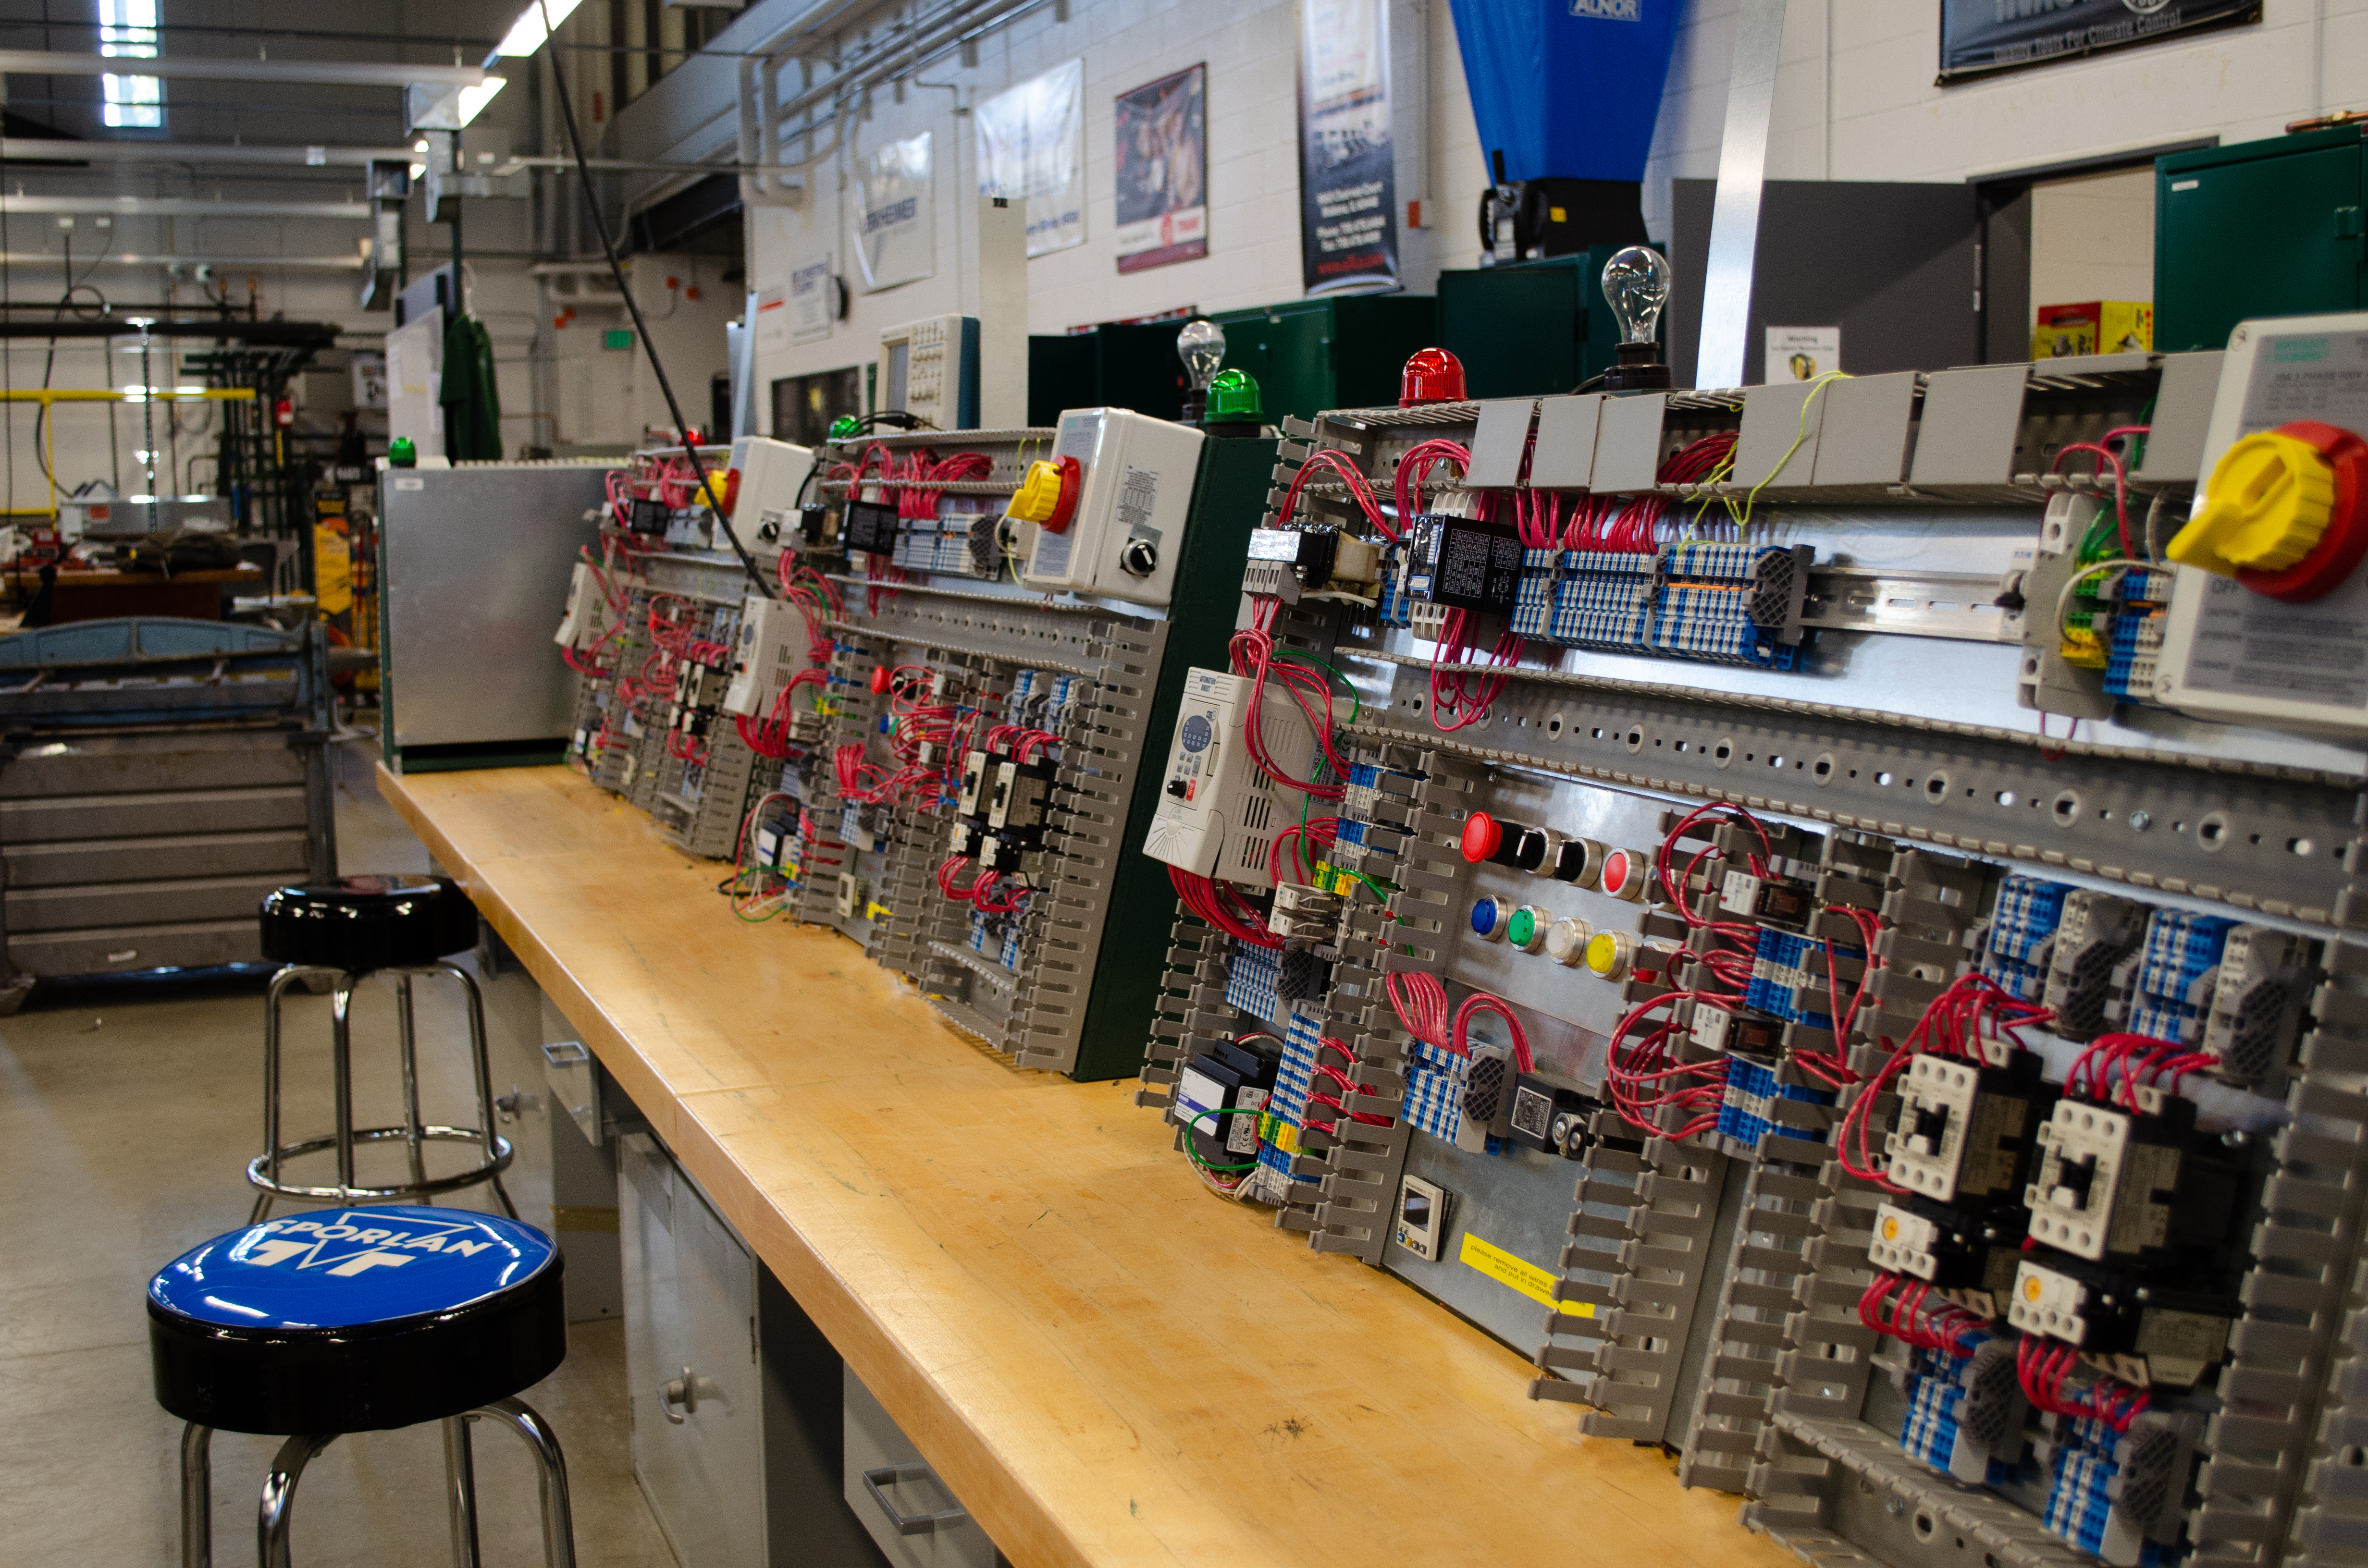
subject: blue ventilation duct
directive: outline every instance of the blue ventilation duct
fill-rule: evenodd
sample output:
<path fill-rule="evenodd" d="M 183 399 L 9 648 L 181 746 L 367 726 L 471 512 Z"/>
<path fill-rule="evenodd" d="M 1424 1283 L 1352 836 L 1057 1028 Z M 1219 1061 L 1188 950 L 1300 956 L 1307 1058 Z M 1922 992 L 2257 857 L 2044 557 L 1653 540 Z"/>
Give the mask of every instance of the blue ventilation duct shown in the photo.
<path fill-rule="evenodd" d="M 1504 151 L 1507 178 L 1517 183 L 1544 177 L 1635 182 L 1643 176 L 1671 56 L 1680 0 L 1450 0 L 1482 149 Z"/>

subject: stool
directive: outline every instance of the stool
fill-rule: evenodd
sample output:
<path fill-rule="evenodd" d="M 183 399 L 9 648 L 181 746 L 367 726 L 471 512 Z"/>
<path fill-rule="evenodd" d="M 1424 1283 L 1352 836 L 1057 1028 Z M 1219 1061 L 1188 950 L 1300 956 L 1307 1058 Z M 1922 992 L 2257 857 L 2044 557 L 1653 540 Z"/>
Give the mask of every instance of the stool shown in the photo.
<path fill-rule="evenodd" d="M 279 888 L 264 899 L 259 918 L 263 953 L 281 965 L 268 988 L 265 1041 L 265 1153 L 248 1164 L 245 1178 L 259 1190 L 249 1222 L 264 1220 L 275 1197 L 347 1204 L 429 1196 L 490 1182 L 503 1210 L 515 1220 L 517 1212 L 498 1176 L 512 1160 L 511 1145 L 496 1135 L 481 994 L 472 975 L 443 959 L 475 946 L 478 917 L 463 892 L 449 879 L 420 876 L 352 876 L 328 883 Z M 412 979 L 441 975 L 458 982 L 465 994 L 480 1126 L 473 1129 L 421 1123 L 414 1026 Z M 322 979 L 331 982 L 335 1133 L 283 1145 L 279 1114 L 281 998 L 291 983 Z M 378 973 L 394 978 L 404 1117 L 403 1126 L 354 1129 L 350 1074 L 350 1011 L 355 984 Z M 410 1180 L 374 1187 L 357 1185 L 354 1146 L 398 1139 L 407 1146 Z M 484 1158 L 465 1172 L 430 1179 L 425 1171 L 424 1143 L 441 1141 L 480 1144 Z M 282 1161 L 331 1149 L 336 1153 L 336 1186 L 305 1186 L 281 1179 Z"/>
<path fill-rule="evenodd" d="M 261 1568 L 287 1568 L 294 1489 L 306 1464 L 342 1434 L 443 1422 L 451 1542 L 456 1568 L 478 1568 L 476 1502 L 469 1422 L 493 1420 L 519 1434 L 539 1460 L 546 1568 L 573 1568 L 572 1526 L 564 1454 L 547 1422 L 515 1395 L 559 1367 L 567 1347 L 560 1254 L 548 1235 L 515 1221 L 471 1211 L 411 1206 L 346 1209 L 276 1220 L 224 1234 L 184 1255 L 151 1279 L 147 1301 L 155 1394 L 162 1407 L 187 1423 L 181 1446 L 183 1568 L 211 1564 L 211 1436 L 217 1430 L 287 1437 L 261 1489 L 257 1527 Z"/>

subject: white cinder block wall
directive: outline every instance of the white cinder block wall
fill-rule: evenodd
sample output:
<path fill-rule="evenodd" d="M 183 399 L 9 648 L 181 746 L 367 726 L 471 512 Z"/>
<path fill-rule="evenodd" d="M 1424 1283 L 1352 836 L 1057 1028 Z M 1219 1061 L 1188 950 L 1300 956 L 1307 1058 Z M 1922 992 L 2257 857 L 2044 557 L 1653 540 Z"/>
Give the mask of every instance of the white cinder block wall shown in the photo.
<path fill-rule="evenodd" d="M 1031 330 L 1039 333 L 1189 305 L 1210 311 L 1300 297 L 1295 166 L 1296 6 L 1279 0 L 1075 0 L 1064 25 L 1046 7 L 985 40 L 977 68 L 933 68 L 930 80 L 960 84 L 966 105 L 1074 55 L 1085 59 L 1087 243 L 1030 264 Z M 2368 0 L 2267 0 L 2263 23 L 1947 88 L 1937 86 L 1939 6 L 1931 0 L 1791 0 L 1778 84 L 1769 175 L 1780 178 L 1947 181 L 2213 134 L 2229 142 L 2278 134 L 2287 121 L 2341 107 L 2368 107 Z M 1473 212 L 1486 175 L 1446 0 L 1395 0 L 1392 16 L 1400 210 L 1429 176 L 1428 227 L 1399 234 L 1406 287 L 1428 292 L 1440 267 L 1473 265 L 1478 249 Z M 1113 95 L 1201 60 L 1210 66 L 1211 253 L 1208 259 L 1120 277 L 1110 256 Z M 882 325 L 975 305 L 962 291 L 959 245 L 975 247 L 968 220 L 956 239 L 956 193 L 975 189 L 971 122 L 953 114 L 953 94 L 940 89 L 877 96 L 859 149 L 929 128 L 936 132 L 939 272 L 936 278 L 856 299 L 831 340 L 762 356 L 757 381 L 868 362 Z M 1736 0 L 1687 0 L 1645 177 L 1647 227 L 1666 236 L 1670 179 L 1715 175 Z M 790 258 L 827 249 L 843 273 L 847 260 L 837 166 L 824 170 L 809 207 L 753 214 L 749 229 L 751 286 L 784 283 Z M 1430 91 L 1429 145 L 1417 146 L 1417 85 L 1427 51 Z"/>

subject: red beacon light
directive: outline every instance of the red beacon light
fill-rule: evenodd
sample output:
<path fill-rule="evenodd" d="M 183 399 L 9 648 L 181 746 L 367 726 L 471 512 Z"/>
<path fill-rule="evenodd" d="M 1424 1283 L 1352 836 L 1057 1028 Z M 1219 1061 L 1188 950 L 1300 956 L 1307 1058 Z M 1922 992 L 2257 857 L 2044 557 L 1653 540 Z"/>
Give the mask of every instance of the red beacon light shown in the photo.
<path fill-rule="evenodd" d="M 1467 399 L 1464 369 L 1457 357 L 1443 348 L 1430 347 L 1418 350 L 1406 360 L 1402 374 L 1400 408 L 1430 403 L 1462 402 Z"/>

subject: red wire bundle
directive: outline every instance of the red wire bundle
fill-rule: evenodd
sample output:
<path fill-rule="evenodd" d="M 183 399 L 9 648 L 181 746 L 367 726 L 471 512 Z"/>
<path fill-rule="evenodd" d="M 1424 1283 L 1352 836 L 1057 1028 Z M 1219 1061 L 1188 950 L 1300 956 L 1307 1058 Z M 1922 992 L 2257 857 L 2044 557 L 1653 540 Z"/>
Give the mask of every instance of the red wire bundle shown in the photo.
<path fill-rule="evenodd" d="M 1891 1273 L 1878 1273 L 1860 1299 L 1857 1309 L 1859 1320 L 1871 1329 L 1926 1350 L 1941 1351 L 1961 1358 L 1971 1358 L 1992 1323 L 1946 1300 L 1931 1302 L 1931 1285 Z"/>
<path fill-rule="evenodd" d="M 1395 1124 L 1395 1119 L 1385 1114 L 1349 1110 L 1341 1096 L 1351 1093 L 1375 1096 L 1384 1092 L 1375 1086 L 1355 1083 L 1348 1073 L 1321 1060 L 1326 1050 L 1337 1052 L 1353 1067 L 1360 1064 L 1342 1041 L 1326 1036 L 1318 1041 L 1317 1059 L 1312 1065 L 1313 1074 L 1337 1085 L 1339 1095 L 1311 1086 L 1304 1102 L 1310 1107 L 1322 1106 L 1361 1124 L 1386 1128 Z M 1304 1125 L 1337 1136 L 1338 1120 L 1318 1121 L 1303 1113 Z"/>
<path fill-rule="evenodd" d="M 1442 460 L 1453 465 L 1460 473 L 1469 472 L 1470 450 L 1460 443 L 1442 438 L 1432 438 L 1416 444 L 1399 458 L 1394 476 L 1394 496 L 1398 520 L 1404 525 L 1423 511 L 1422 488 L 1432 468 Z"/>
<path fill-rule="evenodd" d="M 2075 1062 L 2066 1079 L 2066 1091 L 2112 1103 L 2116 1097 L 2112 1074 L 2117 1067 L 2121 1072 L 2118 1097 L 2127 1110 L 2140 1111 L 2139 1089 L 2141 1079 L 2149 1086 L 2158 1085 L 2163 1074 L 2171 1074 L 2173 1093 L 2177 1093 L 2185 1075 L 2217 1070 L 2219 1060 L 2180 1043 L 2130 1033 L 2109 1033 L 2097 1037 Z"/>
<path fill-rule="evenodd" d="M 1483 1012 L 1493 1013 L 1506 1023 L 1509 1030 L 1511 1054 L 1519 1072 L 1529 1073 L 1535 1071 L 1534 1058 L 1522 1024 L 1508 1004 L 1502 999 L 1487 993 L 1475 991 L 1458 1009 L 1454 1016 L 1450 1039 L 1450 1049 L 1459 1055 L 1469 1056 L 1469 1028 L 1472 1019 Z"/>
<path fill-rule="evenodd" d="M 1313 452 L 1294 472 L 1280 509 L 1279 521 L 1287 528 L 1294 518 L 1296 506 L 1304 486 L 1321 472 L 1329 471 L 1345 482 L 1351 500 L 1376 530 L 1395 543 L 1403 536 L 1386 520 L 1371 484 L 1354 464 L 1339 452 L 1327 449 Z"/>
<path fill-rule="evenodd" d="M 1634 553 L 1652 553 L 1660 544 L 1658 528 L 1672 505 L 1671 496 L 1649 491 L 1621 501 L 1614 497 L 1590 496 L 1565 531 L 1565 548 Z M 1728 460 L 1736 437 L 1733 433 L 1723 432 L 1700 438 L 1665 459 L 1656 470 L 1656 483 L 1666 485 L 1704 483 Z"/>
<path fill-rule="evenodd" d="M 2123 1433 L 2151 1405 L 2148 1392 L 2100 1373 L 2078 1394 L 2066 1394 L 2064 1381 L 2078 1363 L 2078 1348 L 2073 1345 L 2042 1342 L 2037 1336 L 2025 1335 L 2018 1346 L 2017 1369 L 2019 1381 L 2027 1399 L 2036 1408 L 2049 1414 L 2078 1419 L 2097 1419 Z"/>
<path fill-rule="evenodd" d="M 1336 816 L 1326 816 L 1288 825 L 1276 834 L 1269 850 L 1270 883 L 1279 886 L 1281 881 L 1281 861 L 1286 840 L 1298 840 L 1292 846 L 1295 881 L 1304 884 L 1313 874 L 1314 849 L 1334 845 L 1341 819 Z"/>
<path fill-rule="evenodd" d="M 1724 1057 L 1698 1062 L 1678 1062 L 1668 1047 L 1679 1028 L 1673 1017 L 1632 1044 L 1628 1035 L 1653 1011 L 1689 999 L 1714 994 L 1701 991 L 1670 991 L 1640 1004 L 1622 1018 L 1613 1031 L 1605 1080 L 1613 1108 L 1624 1122 L 1651 1136 L 1684 1140 L 1716 1127 L 1724 1096 L 1728 1061 Z M 1656 1113 L 1671 1105 L 1693 1113 L 1676 1131 L 1666 1131 L 1656 1119 Z"/>
<path fill-rule="evenodd" d="M 2150 434 L 2149 426 L 2131 426 L 2111 429 L 2096 442 L 2071 442 L 2058 449 L 2049 472 L 2059 472 L 2066 460 L 2076 453 L 2086 453 L 2095 459 L 2095 471 L 2100 474 L 2109 464 L 2114 475 L 2114 501 L 2117 529 L 2123 558 L 2129 560 L 2142 559 L 2134 544 L 2127 507 L 2127 474 L 2123 458 L 2110 448 L 2117 438 Z"/>
<path fill-rule="evenodd" d="M 1384 978 L 1384 990 L 1401 1026 L 1416 1039 L 1441 1050 L 1452 1051 L 1452 1030 L 1444 987 L 1436 975 L 1424 971 L 1393 971 Z"/>
<path fill-rule="evenodd" d="M 1469 673 L 1484 668 L 1471 661 L 1472 649 L 1468 641 L 1470 618 L 1462 608 L 1450 611 L 1443 628 L 1435 666 L 1429 674 L 1430 717 L 1435 728 L 1444 733 L 1457 732 L 1477 722 L 1500 696 L 1524 652 L 1524 642 L 1508 629 L 1501 632 L 1488 657 L 1485 675 L 1476 686 L 1470 683 Z"/>
<path fill-rule="evenodd" d="M 1229 647 L 1233 673 L 1253 680 L 1249 699 L 1244 706 L 1243 733 L 1246 749 L 1256 766 L 1275 782 L 1326 800 L 1342 797 L 1349 767 L 1334 744 L 1332 716 L 1333 690 L 1315 670 L 1294 662 L 1278 662 L 1271 627 L 1281 606 L 1279 598 L 1254 597 L 1251 625 L 1235 633 Z M 1334 782 L 1298 778 L 1276 763 L 1268 747 L 1261 722 L 1266 688 L 1269 679 L 1280 682 L 1308 722 Z M 1323 705 L 1320 717 L 1315 704 L 1319 698 Z"/>
<path fill-rule="evenodd" d="M 1262 918 L 1234 884 L 1215 881 L 1172 866 L 1168 869 L 1171 883 L 1189 914 L 1234 938 L 1254 946 L 1281 948 L 1284 939 L 1267 928 Z"/>

